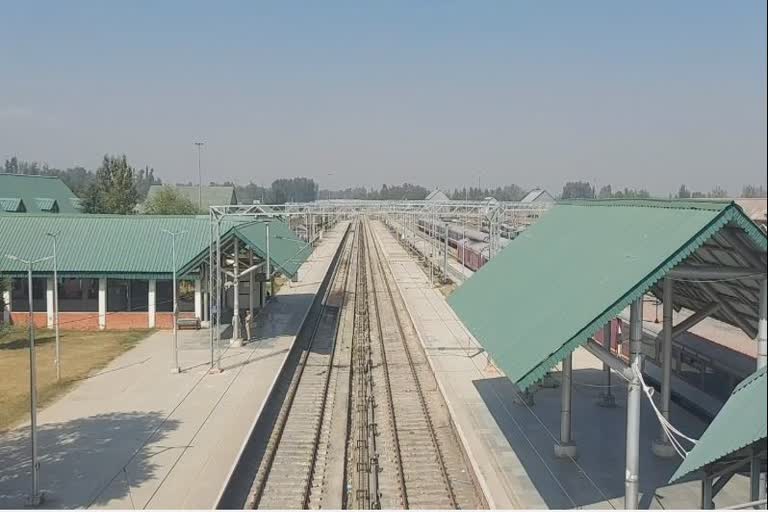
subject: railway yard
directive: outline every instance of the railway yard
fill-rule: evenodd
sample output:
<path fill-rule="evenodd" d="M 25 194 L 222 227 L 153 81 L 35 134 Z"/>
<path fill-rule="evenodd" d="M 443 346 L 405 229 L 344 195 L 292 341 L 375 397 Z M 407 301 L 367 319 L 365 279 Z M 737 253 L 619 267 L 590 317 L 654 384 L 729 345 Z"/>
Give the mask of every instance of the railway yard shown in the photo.
<path fill-rule="evenodd" d="M 677 454 L 659 439 L 660 418 L 673 418 L 676 430 L 703 440 L 731 395 L 758 376 L 749 377 L 758 352 L 736 351 L 752 328 L 735 320 L 744 332 L 735 336 L 735 326 L 707 331 L 729 336 L 729 352 L 713 340 L 687 335 L 675 341 L 673 356 L 659 355 L 661 334 L 650 309 L 621 308 L 600 319 L 601 342 L 593 338 L 564 355 L 542 345 L 566 334 L 524 335 L 514 331 L 531 320 L 539 331 L 559 326 L 559 319 L 539 320 L 512 287 L 498 285 L 509 273 L 520 272 L 514 282 L 532 292 L 546 283 L 527 284 L 517 258 L 533 258 L 524 268 L 540 265 L 551 272 L 561 250 L 523 252 L 541 236 L 562 240 L 561 228 L 573 216 L 602 214 L 601 205 L 555 205 L 552 211 L 513 204 L 491 211 L 482 203 L 430 205 L 368 203 L 291 205 L 267 212 L 247 205 L 223 208 L 215 242 L 190 252 L 185 271 L 196 270 L 202 328 L 179 332 L 160 329 L 40 411 L 39 482 L 47 506 L 54 508 L 319 509 L 672 508 L 737 504 L 756 494 L 762 452 L 749 451 L 739 464 L 726 458 L 731 475 L 713 487 L 718 498 L 708 497 L 694 470 L 678 475 L 688 451 Z M 25 423 L 0 435 L 0 453 L 9 463 L 0 469 L 0 507 L 22 507 L 27 497 L 23 487 L 32 477 Z M 645 218 L 662 210 L 699 219 L 706 211 L 741 212 L 734 204 L 712 206 L 614 206 Z M 731 262 L 756 257 L 743 245 L 764 236 L 764 231 L 747 231 L 752 238 L 721 239 L 693 251 L 732 251 Z M 640 336 L 649 365 L 643 374 L 633 373 L 629 364 Z M 665 308 L 664 325 L 693 326 L 707 315 L 674 316 Z M 661 397 L 633 398 L 635 377 L 648 392 L 643 376 L 659 388 Z M 678 263 L 679 271 L 697 277 L 715 275 L 710 265 L 690 268 Z M 686 290 L 678 300 L 690 310 L 717 311 L 713 306 L 682 301 L 697 295 Z M 276 269 L 285 276 L 279 290 L 265 285 Z M 168 343 L 174 343 L 177 371 L 168 372 Z M 638 452 L 625 454 L 632 425 Z M 672 377 L 664 376 L 665 361 L 677 360 Z M 631 477 L 636 460 L 643 460 L 641 478 Z M 707 253 L 695 253 L 692 261 L 716 261 Z M 263 229 L 267 252 L 259 252 L 259 231 Z M 645 287 L 646 303 L 662 292 Z M 716 462 L 709 462 L 706 471 L 726 471 Z M 252 215 L 258 221 L 239 225 L 242 215 Z M 235 228 L 222 234 L 231 213 Z M 698 281 L 681 282 L 676 287 L 700 285 Z M 231 314 L 246 309 L 253 317 Z M 707 360 L 718 353 L 718 367 Z M 743 278 L 735 269 L 720 271 Z M 723 288 L 708 288 L 714 298 Z"/>

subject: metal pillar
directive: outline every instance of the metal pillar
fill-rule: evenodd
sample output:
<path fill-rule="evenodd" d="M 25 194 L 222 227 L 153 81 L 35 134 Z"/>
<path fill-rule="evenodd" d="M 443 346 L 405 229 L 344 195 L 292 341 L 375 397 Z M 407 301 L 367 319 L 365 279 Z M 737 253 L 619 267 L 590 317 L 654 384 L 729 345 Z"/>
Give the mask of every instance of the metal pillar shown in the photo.
<path fill-rule="evenodd" d="M 764 277 L 760 283 L 759 321 L 758 326 L 758 332 L 757 341 L 758 347 L 757 368 L 760 369 L 768 364 L 768 317 L 767 308 L 768 300 L 767 281 Z"/>
<path fill-rule="evenodd" d="M 30 343 L 29 347 L 30 373 L 30 418 L 31 440 L 32 474 L 32 493 L 29 499 L 30 505 L 40 505 L 42 498 L 39 488 L 39 472 L 40 464 L 38 458 L 37 423 L 37 401 L 36 368 L 35 331 L 33 309 L 33 289 L 32 276 L 33 262 L 28 262 L 28 304 L 29 308 L 28 325 L 29 339 Z"/>
<path fill-rule="evenodd" d="M 662 329 L 663 334 L 662 357 L 662 374 L 660 410 L 664 418 L 669 419 L 670 415 L 671 382 L 672 362 L 673 328 L 673 280 L 667 276 L 663 283 L 663 320 Z M 657 457 L 668 458 L 674 457 L 676 453 L 663 427 L 660 430 L 660 437 L 652 443 L 652 451 Z"/>
<path fill-rule="evenodd" d="M 577 455 L 577 449 L 573 441 L 571 426 L 572 396 L 572 354 L 570 354 L 562 361 L 561 402 L 561 417 L 560 442 L 554 446 L 555 455 L 559 458 L 575 458 Z"/>
<path fill-rule="evenodd" d="M 709 474 L 705 472 L 705 474 L 702 480 L 702 490 L 701 497 L 702 495 L 701 509 L 705 510 L 714 508 L 713 497 L 713 477 Z"/>
<path fill-rule="evenodd" d="M 181 372 L 178 359 L 178 338 L 177 340 L 178 324 L 177 275 L 176 268 L 176 248 L 175 244 L 176 234 L 172 234 L 172 254 L 173 276 L 173 330 L 172 351 L 173 365 L 170 372 L 177 373 Z"/>
<path fill-rule="evenodd" d="M 239 271 L 239 264 L 240 248 L 239 239 L 235 237 L 233 243 L 234 256 L 233 265 L 233 313 L 231 325 L 232 325 L 232 344 L 238 344 L 242 341 L 240 320 L 239 287 L 240 276 Z"/>
<path fill-rule="evenodd" d="M 612 393 L 612 369 L 605 363 L 603 363 L 603 369 L 605 376 L 605 392 L 601 394 L 598 405 L 602 407 L 612 408 L 616 406 L 615 396 Z M 603 344 L 606 351 L 610 353 L 612 349 L 612 319 L 603 327 Z"/>
<path fill-rule="evenodd" d="M 757 368 L 760 369 L 764 367 L 768 364 L 768 311 L 768 292 L 767 281 L 764 277 L 760 282 L 760 292 L 759 313 L 758 332 L 757 341 L 758 347 Z M 759 474 L 758 493 L 758 499 L 762 500 L 766 498 L 766 473 Z"/>
<path fill-rule="evenodd" d="M 57 236 L 48 234 L 53 237 L 53 292 L 54 308 L 53 312 L 54 316 L 55 338 L 55 355 L 56 377 L 57 381 L 60 381 L 61 377 L 61 359 L 60 342 L 59 319 L 58 279 L 57 266 Z"/>
<path fill-rule="evenodd" d="M 449 249 L 448 239 L 449 227 L 447 222 L 446 224 L 444 234 L 444 256 L 443 267 L 444 279 L 447 280 L 448 274 L 448 247 Z"/>
<path fill-rule="evenodd" d="M 273 293 L 271 267 L 270 244 L 270 229 L 269 222 L 266 222 L 265 227 L 265 234 L 266 256 L 266 262 L 265 260 L 266 268 L 265 270 L 266 274 L 266 279 L 268 283 L 268 289 L 270 296 L 270 300 Z"/>
<path fill-rule="evenodd" d="M 639 465 L 640 431 L 640 411 L 642 395 L 641 385 L 639 376 L 633 373 L 628 384 L 627 415 L 625 488 L 625 509 L 637 509 L 639 504 Z M 630 315 L 630 365 L 642 372 L 642 297 L 631 304 Z"/>
<path fill-rule="evenodd" d="M 254 316 L 255 302 L 255 272 L 251 271 L 249 274 L 249 320 L 246 326 L 246 331 L 248 335 L 248 339 L 250 340 L 251 336 L 250 336 L 253 323 Z M 253 252 L 252 250 L 249 250 L 248 255 L 249 264 L 249 268 L 252 268 L 254 263 Z"/>
<path fill-rule="evenodd" d="M 215 278 L 216 284 L 216 292 L 215 321 L 215 342 L 217 355 L 216 356 L 216 371 L 221 372 L 221 357 L 222 353 L 221 346 L 221 313 L 222 309 L 221 282 L 222 275 L 221 260 L 221 228 L 220 219 L 217 218 L 215 228 L 216 254 Z"/>

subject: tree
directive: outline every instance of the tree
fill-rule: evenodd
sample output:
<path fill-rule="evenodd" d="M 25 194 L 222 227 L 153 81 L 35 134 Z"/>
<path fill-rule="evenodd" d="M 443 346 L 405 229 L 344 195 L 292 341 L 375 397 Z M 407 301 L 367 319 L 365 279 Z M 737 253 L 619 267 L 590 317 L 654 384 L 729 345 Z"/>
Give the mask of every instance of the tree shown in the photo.
<path fill-rule="evenodd" d="M 712 191 L 710 192 L 709 197 L 714 198 L 724 198 L 728 197 L 728 193 L 726 189 L 718 185 L 714 187 Z"/>
<path fill-rule="evenodd" d="M 678 199 L 686 199 L 691 198 L 691 193 L 687 187 L 684 184 L 680 186 L 677 196 Z"/>
<path fill-rule="evenodd" d="M 138 199 L 135 180 L 134 170 L 128 163 L 125 155 L 118 157 L 105 155 L 102 164 L 96 172 L 95 182 L 90 185 L 83 199 L 83 208 L 86 213 L 94 213 L 129 214 L 133 213 Z"/>
<path fill-rule="evenodd" d="M 149 190 L 152 185 L 157 185 L 162 184 L 162 181 L 154 176 L 154 169 L 146 165 L 145 168 L 140 170 L 136 176 L 136 188 L 138 199 L 139 201 L 146 199 Z"/>
<path fill-rule="evenodd" d="M 582 181 L 576 182 L 568 182 L 564 185 L 561 197 L 563 199 L 595 199 L 595 190 L 588 182 Z"/>
<path fill-rule="evenodd" d="M 599 192 L 598 197 L 600 199 L 606 199 L 611 198 L 613 197 L 612 186 L 609 184 L 602 187 L 601 188 Z"/>
<path fill-rule="evenodd" d="M 175 188 L 165 185 L 144 203 L 144 213 L 152 215 L 192 215 L 200 213 L 197 206 L 188 198 L 178 192 Z"/>

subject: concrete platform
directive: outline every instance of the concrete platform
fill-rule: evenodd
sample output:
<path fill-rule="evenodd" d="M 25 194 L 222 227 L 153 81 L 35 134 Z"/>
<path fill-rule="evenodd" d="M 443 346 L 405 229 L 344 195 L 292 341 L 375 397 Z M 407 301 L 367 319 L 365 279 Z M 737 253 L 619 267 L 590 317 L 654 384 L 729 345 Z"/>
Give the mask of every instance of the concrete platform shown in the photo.
<path fill-rule="evenodd" d="M 331 230 L 299 271 L 299 282 L 287 283 L 258 316 L 253 341 L 240 348 L 224 346 L 229 340 L 222 340 L 222 373 L 209 374 L 210 349 L 208 331 L 183 331 L 179 332 L 181 374 L 171 374 L 171 335 L 167 332 L 157 332 L 112 362 L 108 367 L 87 379 L 39 414 L 40 474 L 46 508 L 212 508 L 272 384 L 282 366 L 346 228 L 346 222 Z M 0 436 L 0 508 L 22 508 L 31 487 L 29 429 L 23 426 Z"/>
<path fill-rule="evenodd" d="M 540 388 L 535 393 L 533 406 L 526 405 L 513 384 L 489 362 L 482 347 L 465 329 L 438 290 L 429 288 L 428 278 L 383 225 L 377 223 L 375 229 L 404 298 L 473 465 L 492 508 L 622 508 L 624 491 L 626 386 L 614 375 L 615 409 L 595 405 L 604 390 L 602 364 L 583 349 L 577 350 L 574 357 L 573 430 L 579 455 L 577 460 L 556 458 L 554 448 L 559 431 L 560 391 L 556 388 Z M 658 437 L 659 425 L 645 399 L 642 406 L 641 443 L 641 508 L 700 508 L 700 481 L 694 480 L 671 486 L 666 484 L 681 459 L 660 459 L 651 453 L 652 441 Z M 716 506 L 727 506 L 748 501 L 748 478 L 736 476 L 715 499 Z M 703 421 L 673 404 L 671 420 L 683 431 L 697 438 L 705 428 Z M 556 370 L 553 378 L 560 380 Z"/>

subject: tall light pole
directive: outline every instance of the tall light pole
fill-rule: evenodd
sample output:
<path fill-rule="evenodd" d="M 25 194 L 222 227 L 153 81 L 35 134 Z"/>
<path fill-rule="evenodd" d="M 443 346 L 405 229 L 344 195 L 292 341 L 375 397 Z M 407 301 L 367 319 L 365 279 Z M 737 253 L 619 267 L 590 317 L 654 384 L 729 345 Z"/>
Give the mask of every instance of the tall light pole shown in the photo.
<path fill-rule="evenodd" d="M 57 238 L 58 232 L 52 233 L 48 232 L 47 236 L 51 237 L 53 241 L 53 258 L 54 292 L 54 316 L 55 338 L 55 355 L 56 377 L 57 381 L 60 381 L 61 377 L 61 359 L 60 344 L 59 321 L 59 310 L 58 287 L 59 287 L 57 271 Z"/>
<path fill-rule="evenodd" d="M 201 149 L 205 142 L 195 142 L 193 143 L 196 147 L 197 145 L 198 161 L 199 187 L 199 208 L 202 212 L 202 183 L 201 160 Z"/>
<path fill-rule="evenodd" d="M 329 180 L 328 193 L 328 199 L 330 202 L 331 198 L 330 179 Z M 330 172 L 326 174 L 329 178 L 335 174 L 334 172 Z"/>
<path fill-rule="evenodd" d="M 35 264 L 52 258 L 51 256 L 42 258 L 35 260 L 25 260 L 13 255 L 6 255 L 7 258 L 21 263 L 27 265 L 28 273 L 28 305 L 29 309 L 28 318 L 29 353 L 30 367 L 30 422 L 31 444 L 32 476 L 32 492 L 29 498 L 29 504 L 33 506 L 41 505 L 43 497 L 39 488 L 39 465 L 37 449 L 37 400 L 36 367 L 35 335 L 33 309 L 33 296 L 32 271 Z"/>
<path fill-rule="evenodd" d="M 173 330 L 172 351 L 173 365 L 171 368 L 171 373 L 180 373 L 180 368 L 178 360 L 177 326 L 178 320 L 177 282 L 176 253 L 176 237 L 188 232 L 186 231 L 173 232 L 163 229 L 163 232 L 171 236 L 172 244 L 173 293 Z"/>

